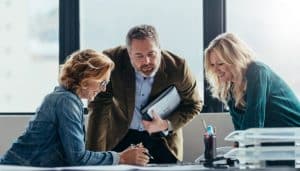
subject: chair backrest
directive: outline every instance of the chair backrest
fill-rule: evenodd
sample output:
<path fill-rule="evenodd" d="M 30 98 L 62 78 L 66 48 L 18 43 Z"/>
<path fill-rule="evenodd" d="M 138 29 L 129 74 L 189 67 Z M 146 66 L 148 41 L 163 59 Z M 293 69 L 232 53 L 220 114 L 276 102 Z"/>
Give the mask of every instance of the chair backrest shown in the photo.
<path fill-rule="evenodd" d="M 183 128 L 184 146 L 184 154 L 183 161 L 188 162 L 192 162 L 201 155 L 204 151 L 204 145 L 203 140 L 204 128 L 202 120 L 203 119 L 205 120 L 207 125 L 212 125 L 216 128 L 217 146 L 218 147 L 227 146 L 231 146 L 233 142 L 228 142 L 224 141 L 224 137 L 234 130 L 230 114 L 228 113 L 202 113 L 199 115 L 190 122 L 187 126 Z"/>

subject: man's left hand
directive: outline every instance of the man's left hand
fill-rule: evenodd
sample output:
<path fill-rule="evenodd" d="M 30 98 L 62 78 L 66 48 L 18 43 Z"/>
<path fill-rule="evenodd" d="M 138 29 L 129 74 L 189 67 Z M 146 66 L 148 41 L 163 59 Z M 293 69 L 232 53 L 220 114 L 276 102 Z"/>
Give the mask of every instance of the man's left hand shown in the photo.
<path fill-rule="evenodd" d="M 151 121 L 142 120 L 142 122 L 144 126 L 144 127 L 150 134 L 162 131 L 166 131 L 168 128 L 168 124 L 167 120 L 163 120 L 158 114 L 153 111 L 151 113 L 153 117 L 153 120 Z"/>

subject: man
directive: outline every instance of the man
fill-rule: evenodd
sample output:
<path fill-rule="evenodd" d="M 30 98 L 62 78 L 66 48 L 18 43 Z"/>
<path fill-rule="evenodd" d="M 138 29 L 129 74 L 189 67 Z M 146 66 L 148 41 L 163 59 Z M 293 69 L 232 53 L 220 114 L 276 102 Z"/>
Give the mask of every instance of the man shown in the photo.
<path fill-rule="evenodd" d="M 136 144 L 146 147 L 152 156 L 150 163 L 175 163 L 183 158 L 183 146 L 182 127 L 194 118 L 200 111 L 202 107 L 202 103 L 200 100 L 195 78 L 194 78 L 185 61 L 170 52 L 160 49 L 157 32 L 153 26 L 145 25 L 140 25 L 129 30 L 126 40 L 126 47 L 119 47 L 104 51 L 115 63 L 115 68 L 111 75 L 111 79 L 106 92 L 98 94 L 94 101 L 89 103 L 89 109 L 90 113 L 88 126 L 87 141 L 88 148 L 92 150 L 109 150 L 122 151 L 132 144 Z M 150 121 L 142 120 L 141 109 L 144 106 L 156 97 L 165 89 L 171 85 L 175 85 L 181 97 L 182 101 L 175 111 L 165 118 L 161 118 L 153 111 L 154 120 Z M 157 132 L 163 132 L 164 136 L 157 136 Z"/>

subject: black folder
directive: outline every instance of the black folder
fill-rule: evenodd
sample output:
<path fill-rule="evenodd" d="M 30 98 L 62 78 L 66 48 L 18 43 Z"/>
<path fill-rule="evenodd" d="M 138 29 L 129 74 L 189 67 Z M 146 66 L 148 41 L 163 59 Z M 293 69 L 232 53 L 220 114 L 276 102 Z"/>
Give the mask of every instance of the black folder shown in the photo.
<path fill-rule="evenodd" d="M 156 98 L 147 105 L 144 107 L 143 107 L 141 111 L 143 119 L 146 120 L 151 121 L 153 118 L 151 111 L 154 110 L 160 117 L 164 119 L 165 118 L 172 112 L 177 108 L 181 101 L 181 99 L 175 86 L 170 86 L 165 90 Z"/>

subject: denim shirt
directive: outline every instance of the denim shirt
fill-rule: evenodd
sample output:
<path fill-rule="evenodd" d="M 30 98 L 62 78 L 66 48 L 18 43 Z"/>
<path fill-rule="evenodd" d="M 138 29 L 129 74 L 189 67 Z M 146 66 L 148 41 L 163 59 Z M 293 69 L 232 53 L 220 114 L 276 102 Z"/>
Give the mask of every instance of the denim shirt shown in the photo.
<path fill-rule="evenodd" d="M 111 151 L 107 152 L 93 152 L 85 149 L 85 138 L 84 113 L 83 103 L 77 95 L 59 86 L 55 88 L 54 92 L 51 93 L 45 97 L 40 107 L 36 111 L 36 113 L 29 123 L 29 124 L 25 131 L 12 145 L 0 160 L 0 164 L 49 167 L 62 166 L 89 165 L 110 165 L 119 163 L 119 154 Z"/>

